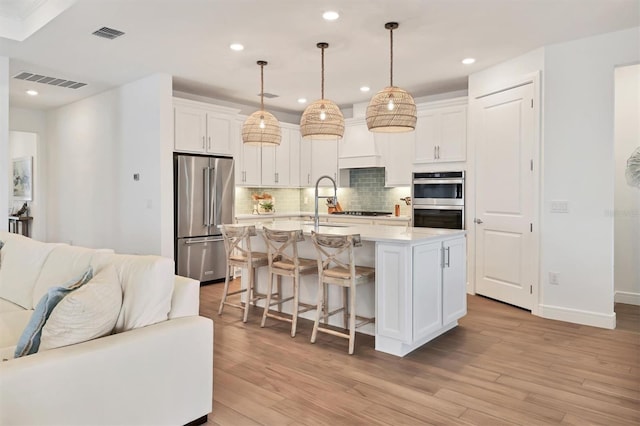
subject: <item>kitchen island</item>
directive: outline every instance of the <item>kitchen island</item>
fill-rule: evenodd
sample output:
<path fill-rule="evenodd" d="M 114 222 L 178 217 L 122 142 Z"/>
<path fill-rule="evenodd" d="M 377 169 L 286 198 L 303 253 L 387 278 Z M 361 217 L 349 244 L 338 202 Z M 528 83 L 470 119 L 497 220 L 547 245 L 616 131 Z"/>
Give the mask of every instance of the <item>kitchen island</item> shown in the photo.
<path fill-rule="evenodd" d="M 357 331 L 375 335 L 375 349 L 398 356 L 403 356 L 456 326 L 457 320 L 466 314 L 466 242 L 464 230 L 455 230 L 377 225 L 336 226 L 324 225 L 319 227 L 319 233 L 344 234 L 360 234 L 363 244 L 355 250 L 356 264 L 364 266 L 372 266 L 376 268 L 375 285 L 358 286 L 357 307 L 358 316 L 375 316 L 377 322 L 365 326 Z M 265 226 L 271 229 L 284 230 L 302 229 L 306 241 L 299 243 L 299 256 L 315 260 L 316 253 L 310 238 L 313 225 L 303 221 L 267 221 L 257 220 L 255 224 L 259 235 L 252 238 L 252 249 L 258 251 L 267 250 L 259 231 Z M 302 276 L 300 290 L 300 301 L 316 304 L 317 284 L 317 275 Z M 264 267 L 258 270 L 257 286 L 260 291 L 266 290 L 267 275 Z M 329 296 L 330 307 L 338 306 L 341 302 L 337 291 Z M 334 316 L 332 324 L 342 327 L 341 316 Z M 283 296 L 287 297 L 291 287 L 283 282 Z M 301 317 L 312 319 L 315 313 L 311 311 Z M 283 309 L 286 313 L 290 305 L 285 303 Z M 246 277 L 243 270 L 243 286 Z"/>

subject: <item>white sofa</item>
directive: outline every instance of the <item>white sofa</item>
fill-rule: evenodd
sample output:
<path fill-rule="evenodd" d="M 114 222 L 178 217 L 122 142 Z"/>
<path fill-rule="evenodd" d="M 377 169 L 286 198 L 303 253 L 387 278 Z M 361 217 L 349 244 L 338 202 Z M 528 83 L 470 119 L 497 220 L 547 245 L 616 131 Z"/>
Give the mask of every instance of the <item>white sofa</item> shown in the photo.
<path fill-rule="evenodd" d="M 204 422 L 212 409 L 213 351 L 213 322 L 199 315 L 199 282 L 175 275 L 173 260 L 156 256 L 118 255 L 109 250 L 96 250 L 60 244 L 42 243 L 14 234 L 0 232 L 4 247 L 0 249 L 0 354 L 3 360 L 0 364 L 0 425 L 180 425 Z M 91 266 L 98 271 L 114 265 L 122 290 L 122 302 L 113 333 L 96 339 L 13 358 L 15 347 L 38 302 L 51 286 L 60 286 Z"/>

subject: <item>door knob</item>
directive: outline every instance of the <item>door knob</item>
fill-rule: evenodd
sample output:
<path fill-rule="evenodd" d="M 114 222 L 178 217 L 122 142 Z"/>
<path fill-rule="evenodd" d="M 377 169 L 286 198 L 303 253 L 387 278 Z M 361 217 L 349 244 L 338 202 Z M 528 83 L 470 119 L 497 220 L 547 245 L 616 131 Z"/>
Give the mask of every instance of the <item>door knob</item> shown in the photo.
<path fill-rule="evenodd" d="M 481 224 L 484 222 L 481 219 L 477 218 L 475 218 L 474 221 L 476 224 Z"/>

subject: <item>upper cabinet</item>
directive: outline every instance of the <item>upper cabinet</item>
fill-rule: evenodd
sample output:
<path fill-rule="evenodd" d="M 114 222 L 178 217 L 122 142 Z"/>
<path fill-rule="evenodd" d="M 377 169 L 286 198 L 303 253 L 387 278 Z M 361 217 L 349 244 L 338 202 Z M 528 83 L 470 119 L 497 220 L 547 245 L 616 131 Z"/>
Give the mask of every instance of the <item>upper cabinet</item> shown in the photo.
<path fill-rule="evenodd" d="M 300 187 L 300 134 L 298 125 L 280 123 L 282 137 L 280 146 L 266 146 L 243 145 L 241 135 L 241 129 L 243 121 L 238 120 L 237 145 L 235 156 L 236 160 L 236 185 L 241 186 L 260 187 Z"/>
<path fill-rule="evenodd" d="M 322 176 L 326 175 L 334 179 L 338 184 L 338 144 L 343 142 L 336 139 L 329 140 L 323 139 L 301 139 L 300 146 L 300 186 L 305 187 L 315 187 L 316 181 Z M 320 187 L 333 186 L 327 178 L 320 182 Z"/>
<path fill-rule="evenodd" d="M 411 132 L 393 133 L 375 133 L 375 138 L 379 151 L 382 156 L 385 169 L 385 187 L 410 186 L 412 177 L 412 166 L 416 133 L 416 131 Z"/>
<path fill-rule="evenodd" d="M 212 154 L 230 156 L 234 154 L 234 142 L 235 122 L 238 110 L 184 99 L 174 98 L 173 102 L 174 108 L 174 151 L 207 154 Z"/>
<path fill-rule="evenodd" d="M 419 105 L 415 139 L 414 163 L 428 163 L 466 161 L 467 119 L 467 97 L 427 103 Z"/>

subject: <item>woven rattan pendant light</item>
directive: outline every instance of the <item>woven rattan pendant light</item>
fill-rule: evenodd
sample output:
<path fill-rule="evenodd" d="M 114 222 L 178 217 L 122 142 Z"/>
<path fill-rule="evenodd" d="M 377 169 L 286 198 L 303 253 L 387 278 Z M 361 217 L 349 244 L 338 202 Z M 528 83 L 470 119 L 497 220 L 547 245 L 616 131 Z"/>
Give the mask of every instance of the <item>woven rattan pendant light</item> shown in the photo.
<path fill-rule="evenodd" d="M 321 49 L 322 76 L 321 81 L 321 98 L 308 106 L 301 117 L 300 130 L 303 138 L 322 139 L 331 139 L 342 138 L 344 131 L 344 117 L 338 106 L 332 101 L 324 98 L 324 49 L 328 48 L 328 43 L 321 42 L 316 45 Z"/>
<path fill-rule="evenodd" d="M 366 118 L 368 129 L 373 132 L 385 132 L 389 133 L 398 132 L 407 132 L 415 130 L 416 122 L 417 118 L 415 101 L 409 93 L 402 89 L 393 85 L 393 30 L 398 28 L 399 24 L 395 22 L 390 22 L 385 24 L 385 28 L 390 30 L 390 85 L 379 92 L 372 98 L 368 106 L 366 114 Z"/>
<path fill-rule="evenodd" d="M 260 110 L 253 113 L 247 118 L 242 127 L 242 139 L 244 144 L 251 145 L 280 145 L 281 139 L 281 129 L 278 120 L 270 113 L 264 110 L 264 67 L 268 62 L 259 60 L 257 63 L 260 67 L 261 71 L 261 93 L 260 91 L 261 101 Z"/>

